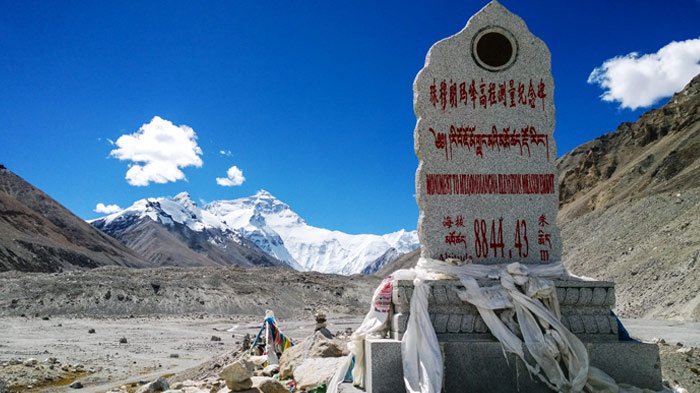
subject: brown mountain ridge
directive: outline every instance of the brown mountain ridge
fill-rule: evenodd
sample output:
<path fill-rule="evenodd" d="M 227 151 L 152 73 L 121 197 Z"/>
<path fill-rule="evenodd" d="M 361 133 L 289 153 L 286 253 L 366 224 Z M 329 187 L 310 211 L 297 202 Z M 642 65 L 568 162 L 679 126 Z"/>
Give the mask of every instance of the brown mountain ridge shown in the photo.
<path fill-rule="evenodd" d="M 49 196 L 3 166 L 0 166 L 0 271 L 15 270 L 30 272 L 54 272 L 66 269 L 89 268 L 111 265 L 131 267 L 143 267 L 149 265 L 141 256 L 93 227 L 75 215 Z"/>
<path fill-rule="evenodd" d="M 700 320 L 700 185 L 700 74 L 680 92 L 676 94 L 662 107 L 645 113 L 635 123 L 623 123 L 614 131 L 576 148 L 559 159 L 560 210 L 558 217 L 564 248 L 564 261 L 571 272 L 600 279 L 613 279 L 617 284 L 617 311 L 623 315 L 631 317 Z"/>

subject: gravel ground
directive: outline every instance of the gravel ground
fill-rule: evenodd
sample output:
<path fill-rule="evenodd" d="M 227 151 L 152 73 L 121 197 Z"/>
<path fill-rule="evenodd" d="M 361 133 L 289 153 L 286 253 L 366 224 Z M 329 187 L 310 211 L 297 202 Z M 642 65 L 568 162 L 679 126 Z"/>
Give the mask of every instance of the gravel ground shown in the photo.
<path fill-rule="evenodd" d="M 83 385 L 82 392 L 103 392 L 116 387 L 150 381 L 160 376 L 170 376 L 190 370 L 219 356 L 230 354 L 239 348 L 242 337 L 246 334 L 256 334 L 261 321 L 250 317 L 228 318 L 191 317 L 104 319 L 82 318 L 36 318 L 0 317 L 0 330 L 4 333 L 0 338 L 0 377 L 15 386 L 15 390 L 35 392 L 62 392 L 77 391 L 67 385 L 78 379 Z M 667 344 L 659 344 L 662 360 L 662 370 L 664 379 L 684 387 L 690 392 L 700 392 L 700 349 L 689 350 L 700 345 L 700 331 L 696 323 L 677 323 L 666 321 L 624 320 L 625 325 L 633 336 L 645 339 L 663 338 Z M 280 329 L 294 339 L 305 337 L 314 330 L 313 320 L 280 320 Z M 335 332 L 357 327 L 363 317 L 347 315 L 332 315 L 329 319 L 329 328 Z M 36 365 L 26 366 L 22 363 L 31 358 L 38 360 Z M 50 372 L 48 358 L 55 358 L 56 366 Z M 43 381 L 47 375 L 55 376 L 52 381 Z M 11 360 L 16 360 L 21 364 L 7 365 Z M 120 344 L 120 338 L 126 338 L 128 343 Z M 61 372 L 61 366 L 67 366 L 68 372 Z M 221 341 L 212 341 L 212 336 L 220 337 Z M 94 334 L 87 333 L 91 329 L 96 329 Z"/>
<path fill-rule="evenodd" d="M 102 392 L 121 385 L 153 380 L 159 376 L 176 374 L 201 364 L 216 356 L 239 348 L 244 334 L 256 335 L 263 319 L 241 318 L 220 319 L 216 318 L 129 318 L 125 319 L 53 318 L 47 321 L 40 318 L 0 317 L 0 378 L 16 390 L 38 392 L 60 392 L 75 391 L 67 386 L 75 380 L 80 380 L 84 387 L 80 392 Z M 313 332 L 314 321 L 288 321 L 283 319 L 279 321 L 281 330 L 293 338 L 302 338 Z M 329 328 L 334 332 L 357 326 L 360 320 L 355 316 L 333 316 Z M 23 364 L 28 359 L 37 359 L 37 364 L 29 366 Z M 8 365 L 13 359 L 22 364 Z M 222 341 L 212 341 L 212 336 L 218 337 Z M 127 343 L 120 343 L 120 338 L 127 338 Z M 52 376 L 51 380 L 45 380 L 45 376 Z M 68 372 L 60 370 L 65 365 Z M 95 333 L 87 333 L 94 328 Z M 49 368 L 55 361 L 55 367 Z M 56 358 L 53 362 L 46 360 Z"/>

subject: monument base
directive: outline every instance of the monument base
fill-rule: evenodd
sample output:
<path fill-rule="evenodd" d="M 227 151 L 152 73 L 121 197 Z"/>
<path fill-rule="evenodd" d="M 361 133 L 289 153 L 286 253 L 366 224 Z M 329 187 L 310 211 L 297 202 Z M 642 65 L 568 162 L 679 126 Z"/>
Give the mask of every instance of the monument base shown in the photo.
<path fill-rule="evenodd" d="M 618 329 L 617 318 L 612 315 L 611 311 L 615 303 L 615 292 L 614 283 L 601 281 L 571 280 L 554 280 L 561 311 L 561 323 L 584 342 L 618 342 Z M 426 282 L 429 287 L 429 314 L 439 341 L 472 341 L 495 340 L 475 307 L 460 300 L 457 294 L 458 290 L 464 289 L 458 280 L 437 280 Z M 413 282 L 409 280 L 395 280 L 392 301 L 394 314 L 392 318 L 390 337 L 400 340 L 405 332 L 410 313 L 410 301 L 413 291 Z M 500 284 L 499 280 L 479 280 L 479 285 L 484 288 Z"/>
<path fill-rule="evenodd" d="M 510 393 L 519 391 L 539 393 L 552 392 L 549 388 L 536 377 L 529 374 L 526 367 L 516 355 L 504 353 L 499 343 L 492 341 L 455 341 L 439 343 L 443 354 L 445 372 L 443 384 L 445 393 L 466 392 Z M 584 343 L 588 350 L 591 365 L 604 371 L 619 383 L 625 383 L 641 388 L 645 388 L 657 391 L 663 389 L 662 382 L 659 353 L 657 346 L 633 341 L 622 341 L 618 342 L 592 342 Z M 400 341 L 392 339 L 368 339 L 365 344 L 367 364 L 365 380 L 367 393 L 395 393 L 404 391 L 403 373 Z"/>

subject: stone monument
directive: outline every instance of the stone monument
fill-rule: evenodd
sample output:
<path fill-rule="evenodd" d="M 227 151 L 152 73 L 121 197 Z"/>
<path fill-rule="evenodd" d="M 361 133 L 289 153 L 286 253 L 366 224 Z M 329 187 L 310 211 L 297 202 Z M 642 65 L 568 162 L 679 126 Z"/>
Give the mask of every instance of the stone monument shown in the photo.
<path fill-rule="evenodd" d="M 495 0 L 471 18 L 463 30 L 433 45 L 414 83 L 414 108 L 417 120 L 414 136 L 419 165 L 416 175 L 416 195 L 420 210 L 418 226 L 423 257 L 442 260 L 455 259 L 468 263 L 485 264 L 541 264 L 561 261 L 561 241 L 556 222 L 558 199 L 556 160 L 554 92 L 549 50 L 544 43 L 530 32 L 522 19 L 511 13 Z M 493 337 L 475 307 L 460 300 L 454 288 L 461 286 L 458 280 L 431 281 L 428 311 L 440 343 L 445 365 L 443 391 L 548 392 L 549 388 L 530 377 L 523 363 L 513 355 L 505 356 L 498 341 Z M 591 365 L 598 367 L 618 381 L 657 390 L 662 388 L 657 346 L 628 341 L 619 341 L 618 321 L 611 311 L 615 302 L 614 284 L 609 282 L 570 280 L 555 281 L 561 312 L 561 323 L 587 346 Z M 391 330 L 389 339 L 367 339 L 366 344 L 366 390 L 371 393 L 403 392 L 400 340 L 406 330 L 413 287 L 412 281 L 396 281 L 393 285 Z M 499 284 L 493 280 L 483 280 L 478 284 L 483 287 Z"/>
<path fill-rule="evenodd" d="M 416 154 L 420 161 L 416 176 L 416 193 L 420 211 L 418 227 L 423 256 L 435 259 L 455 258 L 480 264 L 549 262 L 561 260 L 561 242 L 556 223 L 558 192 L 556 177 L 556 148 L 553 136 L 555 124 L 554 85 L 551 73 L 549 50 L 541 40 L 529 32 L 524 21 L 494 1 L 473 17 L 462 31 L 433 45 L 414 83 L 414 108 L 418 122 L 414 132 Z"/>

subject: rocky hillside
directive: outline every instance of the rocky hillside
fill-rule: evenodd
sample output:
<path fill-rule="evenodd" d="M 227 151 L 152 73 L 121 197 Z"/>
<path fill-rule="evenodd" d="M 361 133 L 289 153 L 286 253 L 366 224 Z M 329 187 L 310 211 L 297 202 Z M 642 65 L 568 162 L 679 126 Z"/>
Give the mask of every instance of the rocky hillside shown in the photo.
<path fill-rule="evenodd" d="M 40 272 L 52 272 L 65 269 L 88 268 L 110 265 L 141 267 L 147 265 L 143 258 L 128 248 L 83 221 L 53 199 L 4 167 L 0 165 L 0 271 L 13 270 Z"/>
<path fill-rule="evenodd" d="M 614 131 L 576 148 L 559 159 L 557 164 L 560 171 L 560 212 L 558 218 L 564 246 L 564 260 L 571 272 L 601 279 L 613 279 L 617 284 L 617 311 L 627 317 L 670 318 L 700 320 L 700 196 L 700 76 L 696 76 L 682 91 L 674 95 L 663 107 L 645 113 L 635 123 L 623 123 Z"/>
<path fill-rule="evenodd" d="M 596 210 L 605 209 L 617 204 L 665 192 L 675 192 L 700 187 L 700 122 L 700 75 L 698 75 L 680 92 L 676 94 L 661 108 L 647 112 L 634 123 L 623 123 L 614 131 L 578 147 L 560 158 L 557 163 L 560 173 L 560 194 L 561 218 L 567 221 Z"/>
<path fill-rule="evenodd" d="M 102 267 L 96 269 L 48 274 L 42 273 L 0 272 L 0 316 L 74 316 L 111 317 L 185 315 L 260 316 L 265 314 L 266 309 L 273 309 L 277 316 L 285 318 L 309 318 L 317 308 L 333 314 L 364 314 L 368 309 L 371 297 L 380 279 L 369 276 L 345 276 L 296 271 L 284 268 L 258 268 L 222 267 L 135 269 L 116 267 Z"/>

